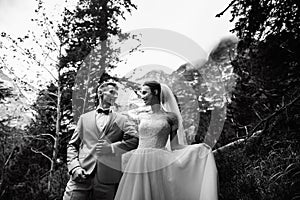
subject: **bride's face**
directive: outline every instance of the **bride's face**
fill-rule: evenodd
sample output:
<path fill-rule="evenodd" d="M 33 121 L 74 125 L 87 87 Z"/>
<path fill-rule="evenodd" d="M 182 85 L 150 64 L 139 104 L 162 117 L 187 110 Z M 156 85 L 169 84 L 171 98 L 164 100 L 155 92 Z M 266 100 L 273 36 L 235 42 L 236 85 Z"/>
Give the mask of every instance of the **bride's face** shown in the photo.
<path fill-rule="evenodd" d="M 157 98 L 158 97 L 154 95 L 154 93 L 153 95 L 149 86 L 144 86 L 146 85 L 142 86 L 141 91 L 141 97 L 143 100 L 146 106 L 147 105 L 152 105 L 156 102 Z"/>

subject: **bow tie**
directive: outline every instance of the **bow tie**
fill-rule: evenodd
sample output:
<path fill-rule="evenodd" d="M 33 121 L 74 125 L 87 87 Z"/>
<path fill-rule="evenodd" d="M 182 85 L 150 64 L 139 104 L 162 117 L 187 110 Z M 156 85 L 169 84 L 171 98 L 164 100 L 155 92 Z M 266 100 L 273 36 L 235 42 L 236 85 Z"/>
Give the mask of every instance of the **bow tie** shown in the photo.
<path fill-rule="evenodd" d="M 98 110 L 97 108 L 97 113 L 102 113 L 106 115 L 108 115 L 110 113 L 110 109 L 105 109 L 99 108 Z"/>

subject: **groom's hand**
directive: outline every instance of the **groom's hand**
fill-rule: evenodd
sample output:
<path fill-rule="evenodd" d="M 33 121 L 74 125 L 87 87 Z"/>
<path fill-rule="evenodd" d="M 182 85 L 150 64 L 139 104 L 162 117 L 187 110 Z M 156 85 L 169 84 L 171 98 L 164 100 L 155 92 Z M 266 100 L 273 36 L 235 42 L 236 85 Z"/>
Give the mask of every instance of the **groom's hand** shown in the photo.
<path fill-rule="evenodd" d="M 74 171 L 72 175 L 72 179 L 77 182 L 84 182 L 82 181 L 86 180 L 86 173 L 84 169 L 80 167 L 76 167 L 78 168 L 74 169 Z"/>
<path fill-rule="evenodd" d="M 110 144 L 105 140 L 98 140 L 98 142 L 96 146 L 96 150 L 99 156 L 100 155 L 111 154 L 112 152 L 111 144 Z"/>

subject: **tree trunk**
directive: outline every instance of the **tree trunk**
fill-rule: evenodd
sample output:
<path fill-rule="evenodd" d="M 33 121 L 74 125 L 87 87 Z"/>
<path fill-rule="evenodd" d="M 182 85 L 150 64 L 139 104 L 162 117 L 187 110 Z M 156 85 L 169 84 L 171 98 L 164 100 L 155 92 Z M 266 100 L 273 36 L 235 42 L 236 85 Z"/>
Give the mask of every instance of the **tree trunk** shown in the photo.
<path fill-rule="evenodd" d="M 54 174 L 56 161 L 57 159 L 58 151 L 60 136 L 60 132 L 61 114 L 61 96 L 62 96 L 60 80 L 60 74 L 59 76 L 57 90 L 57 111 L 56 126 L 56 130 L 54 142 L 53 148 L 53 152 L 50 171 L 48 178 L 48 185 L 47 187 L 49 193 L 51 191 L 51 187 L 52 179 Z"/>
<path fill-rule="evenodd" d="M 254 143 L 262 137 L 262 135 L 263 131 L 260 130 L 256 132 L 251 136 L 252 137 L 240 139 L 223 146 L 217 149 L 213 150 L 214 157 L 215 156 L 219 156 L 217 155 L 224 154 L 226 152 L 230 151 L 240 145 L 244 145 L 243 146 L 252 144 Z"/>

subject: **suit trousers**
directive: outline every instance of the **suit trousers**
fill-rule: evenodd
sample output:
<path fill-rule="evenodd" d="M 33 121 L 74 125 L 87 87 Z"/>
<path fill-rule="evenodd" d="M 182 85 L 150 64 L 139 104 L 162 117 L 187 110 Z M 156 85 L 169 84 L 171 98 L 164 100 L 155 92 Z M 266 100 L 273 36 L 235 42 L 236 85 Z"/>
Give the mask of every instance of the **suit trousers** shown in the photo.
<path fill-rule="evenodd" d="M 73 181 L 71 176 L 70 179 L 67 184 L 65 192 L 63 198 L 63 200 L 113 200 L 115 195 L 117 191 L 118 185 L 120 183 L 101 183 L 97 178 L 97 173 L 92 173 L 92 174 L 88 176 L 86 180 L 82 182 Z"/>

